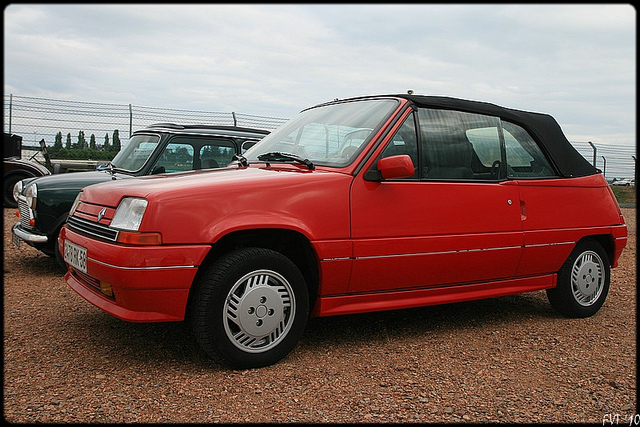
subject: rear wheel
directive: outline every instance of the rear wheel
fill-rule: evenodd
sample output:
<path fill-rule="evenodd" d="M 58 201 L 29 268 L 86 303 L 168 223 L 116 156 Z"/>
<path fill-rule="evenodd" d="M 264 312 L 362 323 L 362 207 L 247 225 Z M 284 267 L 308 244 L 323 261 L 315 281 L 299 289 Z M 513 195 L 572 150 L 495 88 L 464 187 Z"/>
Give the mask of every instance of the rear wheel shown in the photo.
<path fill-rule="evenodd" d="M 285 357 L 297 343 L 305 328 L 309 312 L 308 292 L 302 275 L 294 263 L 278 252 L 260 248 L 245 248 L 227 254 L 212 265 L 196 284 L 191 313 L 193 329 L 199 344 L 211 358 L 235 368 L 252 368 L 270 365 Z"/>
<path fill-rule="evenodd" d="M 558 273 L 558 282 L 556 288 L 547 290 L 547 296 L 552 306 L 564 316 L 577 318 L 593 316 L 602 306 L 607 296 L 610 284 L 610 266 L 608 257 L 602 246 L 596 240 L 588 239 L 578 243 Z"/>

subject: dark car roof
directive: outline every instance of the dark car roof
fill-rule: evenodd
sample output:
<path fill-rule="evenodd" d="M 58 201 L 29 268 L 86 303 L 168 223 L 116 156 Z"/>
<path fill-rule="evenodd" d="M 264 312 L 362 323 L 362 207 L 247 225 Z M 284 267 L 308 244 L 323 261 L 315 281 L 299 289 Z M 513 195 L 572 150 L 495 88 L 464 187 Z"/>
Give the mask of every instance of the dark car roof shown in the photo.
<path fill-rule="evenodd" d="M 267 130 L 234 126 L 200 125 L 182 125 L 171 123 L 155 123 L 143 129 L 135 131 L 134 134 L 146 131 L 157 131 L 169 133 L 192 134 L 199 134 L 214 135 L 241 138 L 262 138 L 271 132 Z"/>
<path fill-rule="evenodd" d="M 540 144 L 550 157 L 560 173 L 564 176 L 571 177 L 585 176 L 600 173 L 600 171 L 592 165 L 570 144 L 556 120 L 551 116 L 547 114 L 512 109 L 485 102 L 475 101 L 449 97 L 400 94 L 392 95 L 372 96 L 333 101 L 322 105 L 359 99 L 382 98 L 386 97 L 403 98 L 408 100 L 419 107 L 457 110 L 467 112 L 495 116 L 519 125 L 529 132 Z"/>

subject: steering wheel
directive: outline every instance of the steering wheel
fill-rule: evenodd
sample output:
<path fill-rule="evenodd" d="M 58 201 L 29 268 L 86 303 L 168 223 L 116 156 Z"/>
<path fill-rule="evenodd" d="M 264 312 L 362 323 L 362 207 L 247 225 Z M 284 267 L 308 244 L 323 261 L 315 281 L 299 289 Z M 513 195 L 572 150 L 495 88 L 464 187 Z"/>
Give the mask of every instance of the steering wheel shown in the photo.
<path fill-rule="evenodd" d="M 357 150 L 358 147 L 354 146 L 348 146 L 344 148 L 341 153 L 342 157 L 346 158 L 350 158 Z"/>

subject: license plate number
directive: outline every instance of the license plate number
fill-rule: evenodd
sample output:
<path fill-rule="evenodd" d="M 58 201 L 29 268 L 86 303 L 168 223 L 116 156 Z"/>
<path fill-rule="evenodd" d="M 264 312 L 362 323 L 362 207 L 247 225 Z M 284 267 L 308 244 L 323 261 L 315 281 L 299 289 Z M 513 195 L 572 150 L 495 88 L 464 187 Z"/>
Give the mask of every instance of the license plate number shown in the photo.
<path fill-rule="evenodd" d="M 64 260 L 70 265 L 84 273 L 87 273 L 86 262 L 87 254 L 87 250 L 83 247 L 73 243 L 65 239 L 64 244 Z"/>

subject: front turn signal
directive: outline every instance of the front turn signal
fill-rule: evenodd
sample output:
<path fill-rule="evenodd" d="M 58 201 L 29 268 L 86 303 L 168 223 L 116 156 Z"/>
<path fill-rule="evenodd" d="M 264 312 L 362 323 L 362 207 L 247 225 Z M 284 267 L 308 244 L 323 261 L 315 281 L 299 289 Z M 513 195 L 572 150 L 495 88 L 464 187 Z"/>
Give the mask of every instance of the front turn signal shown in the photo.
<path fill-rule="evenodd" d="M 113 291 L 112 286 L 108 283 L 101 281 L 100 282 L 100 289 L 103 294 L 109 297 L 113 297 Z"/>
<path fill-rule="evenodd" d="M 154 232 L 139 232 L 119 231 L 118 233 L 117 242 L 126 244 L 135 245 L 161 245 L 162 241 L 161 234 Z"/>

